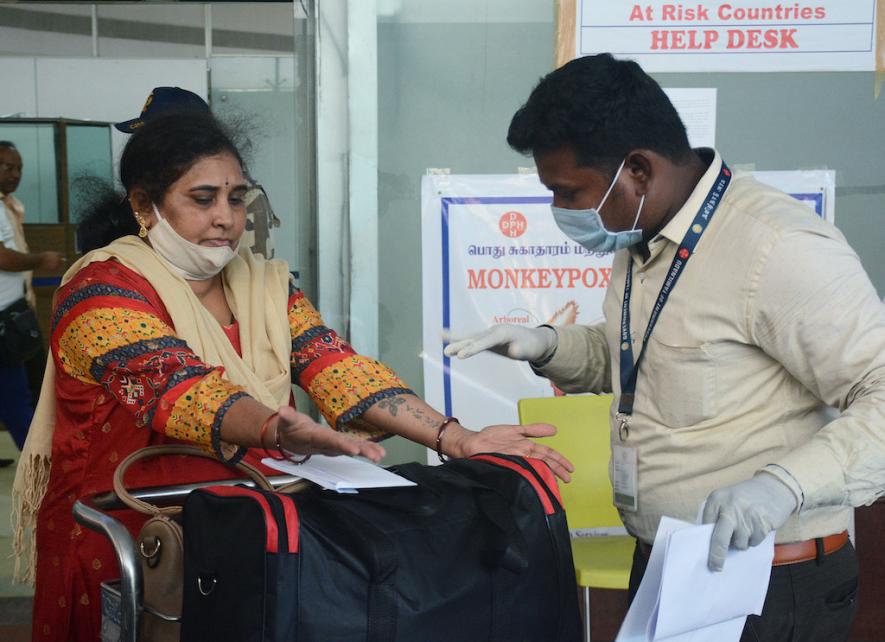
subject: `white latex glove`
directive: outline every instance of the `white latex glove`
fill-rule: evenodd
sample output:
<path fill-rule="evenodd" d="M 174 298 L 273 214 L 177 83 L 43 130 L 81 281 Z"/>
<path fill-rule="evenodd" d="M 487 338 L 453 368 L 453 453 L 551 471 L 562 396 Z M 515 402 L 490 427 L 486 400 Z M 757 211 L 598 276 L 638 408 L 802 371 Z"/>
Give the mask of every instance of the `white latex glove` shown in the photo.
<path fill-rule="evenodd" d="M 532 361 L 539 361 L 551 355 L 557 346 L 557 334 L 551 327 L 530 328 L 523 326 L 507 324 L 499 324 L 473 335 L 459 339 L 451 338 L 449 344 L 443 352 L 448 356 L 456 356 L 461 359 L 469 358 L 480 352 L 488 350 L 515 360 Z"/>
<path fill-rule="evenodd" d="M 749 480 L 714 491 L 707 498 L 703 513 L 703 523 L 715 523 L 707 566 L 714 571 L 722 570 L 729 544 L 740 550 L 757 545 L 772 531 L 782 526 L 797 507 L 797 501 L 793 492 L 773 475 L 761 471 Z"/>

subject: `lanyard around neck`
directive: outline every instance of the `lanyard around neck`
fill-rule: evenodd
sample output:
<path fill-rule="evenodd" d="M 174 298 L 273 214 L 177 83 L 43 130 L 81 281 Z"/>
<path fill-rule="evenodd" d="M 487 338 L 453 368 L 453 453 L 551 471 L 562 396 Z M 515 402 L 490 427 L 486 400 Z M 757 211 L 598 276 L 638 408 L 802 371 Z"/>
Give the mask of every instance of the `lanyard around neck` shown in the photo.
<path fill-rule="evenodd" d="M 717 209 L 723 195 L 730 182 L 732 175 L 724 161 L 719 173 L 678 248 L 652 310 L 639 355 L 634 363 L 630 323 L 630 301 L 632 289 L 632 258 L 628 259 L 621 319 L 620 339 L 620 372 L 621 390 L 617 418 L 620 422 L 619 434 L 620 440 L 626 440 L 629 434 L 628 422 L 633 410 L 639 368 L 648 345 L 648 341 L 664 307 L 680 276 L 694 252 L 696 246 Z"/>

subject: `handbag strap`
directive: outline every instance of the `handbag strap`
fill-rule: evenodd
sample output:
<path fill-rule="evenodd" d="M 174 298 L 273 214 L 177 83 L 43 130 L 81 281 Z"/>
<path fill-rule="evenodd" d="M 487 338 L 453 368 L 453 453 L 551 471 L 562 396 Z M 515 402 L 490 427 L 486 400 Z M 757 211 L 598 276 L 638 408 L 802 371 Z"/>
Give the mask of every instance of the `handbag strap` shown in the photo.
<path fill-rule="evenodd" d="M 193 446 L 181 445 L 160 445 L 144 447 L 135 451 L 126 457 L 117 467 L 113 476 L 113 489 L 118 498 L 130 508 L 148 515 L 164 515 L 169 516 L 176 515 L 182 512 L 182 506 L 159 507 L 135 497 L 126 489 L 124 482 L 124 476 L 129 467 L 137 461 L 158 456 L 169 455 L 185 455 L 205 458 L 221 463 L 214 455 Z M 242 461 L 235 464 L 236 468 L 245 473 L 255 482 L 258 487 L 264 490 L 273 491 L 272 486 L 263 473 L 253 466 Z"/>

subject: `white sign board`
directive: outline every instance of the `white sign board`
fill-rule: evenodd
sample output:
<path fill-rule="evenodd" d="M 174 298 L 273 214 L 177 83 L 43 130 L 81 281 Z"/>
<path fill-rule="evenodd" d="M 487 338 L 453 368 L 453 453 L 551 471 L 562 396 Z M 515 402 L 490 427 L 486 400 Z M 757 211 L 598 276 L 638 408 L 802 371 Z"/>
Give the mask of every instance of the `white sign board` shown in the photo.
<path fill-rule="evenodd" d="M 715 147 L 717 99 L 717 88 L 662 88 L 678 113 L 685 127 L 689 143 L 693 148 L 704 147 Z"/>
<path fill-rule="evenodd" d="M 816 0 L 812 2 L 787 2 L 767 0 L 726 0 L 685 3 L 654 0 L 639 3 L 620 0 L 578 0 L 576 22 L 576 56 L 609 52 L 617 57 L 634 59 L 648 72 L 863 71 L 875 70 L 876 0 Z"/>
<path fill-rule="evenodd" d="M 756 171 L 751 173 L 757 180 L 780 190 L 807 204 L 816 214 L 831 224 L 835 224 L 835 170 L 792 170 L 790 171 Z"/>
<path fill-rule="evenodd" d="M 458 417 L 463 425 L 476 428 L 498 423 L 517 423 L 516 401 L 522 397 L 547 396 L 555 393 L 549 382 L 535 375 L 527 366 L 487 352 L 466 360 L 451 359 L 443 355 L 442 333 L 445 328 L 455 336 L 464 336 L 503 322 L 533 327 L 545 323 L 561 325 L 575 323 L 590 324 L 602 321 L 602 302 L 611 272 L 611 255 L 592 253 L 567 238 L 556 225 L 550 213 L 551 196 L 535 175 L 501 175 L 491 176 L 435 175 L 422 178 L 423 346 L 425 398 L 433 406 Z"/>

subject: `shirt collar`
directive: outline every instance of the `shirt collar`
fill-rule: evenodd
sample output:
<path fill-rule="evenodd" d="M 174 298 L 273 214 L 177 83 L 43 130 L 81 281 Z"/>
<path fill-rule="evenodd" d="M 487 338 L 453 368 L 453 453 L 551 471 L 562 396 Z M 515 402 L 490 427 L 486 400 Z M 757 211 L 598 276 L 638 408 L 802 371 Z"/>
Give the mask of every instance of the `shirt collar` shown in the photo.
<path fill-rule="evenodd" d="M 12 194 L 6 194 L 0 191 L 0 206 L 7 211 L 7 217 L 12 217 L 22 223 L 24 211 L 22 203 Z"/>
<path fill-rule="evenodd" d="M 697 184 L 689 197 L 682 207 L 651 242 L 663 237 L 677 244 L 681 243 L 697 213 L 717 178 L 723 163 L 721 156 L 716 150 L 708 148 L 702 148 L 697 150 L 702 159 L 707 160 L 712 154 L 712 159 L 706 171 Z"/>

